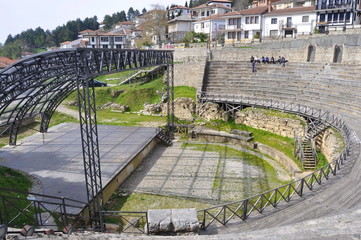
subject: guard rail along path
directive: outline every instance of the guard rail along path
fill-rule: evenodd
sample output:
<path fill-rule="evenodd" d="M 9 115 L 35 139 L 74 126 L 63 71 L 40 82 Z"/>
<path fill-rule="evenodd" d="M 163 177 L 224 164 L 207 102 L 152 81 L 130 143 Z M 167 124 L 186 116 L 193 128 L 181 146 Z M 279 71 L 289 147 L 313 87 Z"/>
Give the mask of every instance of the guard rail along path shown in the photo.
<path fill-rule="evenodd" d="M 304 198 L 307 190 L 311 191 L 315 190 L 316 186 L 321 185 L 324 181 L 337 174 L 341 167 L 346 163 L 351 165 L 353 161 L 359 156 L 360 150 L 360 140 L 354 131 L 339 117 L 329 112 L 324 110 L 293 103 L 286 103 L 272 100 L 238 96 L 234 95 L 220 95 L 201 93 L 198 96 L 200 102 L 230 103 L 279 110 L 300 115 L 305 117 L 317 119 L 328 124 L 341 132 L 346 142 L 345 147 L 339 157 L 330 163 L 315 171 L 303 178 L 282 186 L 252 197 L 238 201 L 220 205 L 198 211 L 201 227 L 204 229 L 217 222 L 223 225 L 227 225 L 232 219 L 240 219 L 244 221 L 254 212 L 263 213 L 266 208 L 270 206 L 275 208 L 283 202 L 288 202 L 297 197 Z"/>

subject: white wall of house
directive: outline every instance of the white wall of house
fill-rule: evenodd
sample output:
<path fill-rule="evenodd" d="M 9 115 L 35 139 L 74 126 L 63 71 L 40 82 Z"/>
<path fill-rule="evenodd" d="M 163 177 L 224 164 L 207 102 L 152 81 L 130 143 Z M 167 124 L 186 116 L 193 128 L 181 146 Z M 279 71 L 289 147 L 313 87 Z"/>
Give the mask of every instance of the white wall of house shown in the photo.
<path fill-rule="evenodd" d="M 294 28 L 295 30 L 292 37 L 296 37 L 298 35 L 308 34 L 312 33 L 314 28 L 316 25 L 316 12 L 300 12 L 298 13 L 286 14 L 280 15 L 266 14 L 264 17 L 263 36 L 268 37 L 284 37 L 285 32 L 283 28 L 286 27 Z M 291 20 L 287 26 L 287 22 L 290 17 Z"/>
<path fill-rule="evenodd" d="M 225 24 L 225 20 L 223 19 L 207 19 L 209 20 L 200 21 L 193 23 L 194 27 L 194 32 L 199 33 L 211 34 L 212 39 L 216 37 L 219 34 L 224 32 Z"/>

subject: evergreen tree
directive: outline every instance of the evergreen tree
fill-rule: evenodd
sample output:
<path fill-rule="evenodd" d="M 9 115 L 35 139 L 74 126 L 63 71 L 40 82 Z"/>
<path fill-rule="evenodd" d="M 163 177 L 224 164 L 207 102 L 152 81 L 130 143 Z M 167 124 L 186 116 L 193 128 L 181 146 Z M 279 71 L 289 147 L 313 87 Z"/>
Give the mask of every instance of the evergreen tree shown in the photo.
<path fill-rule="evenodd" d="M 137 8 L 134 13 L 134 17 L 138 17 L 140 14 L 139 10 Z"/>
<path fill-rule="evenodd" d="M 189 4 L 189 8 L 193 8 L 193 0 L 190 0 Z"/>
<path fill-rule="evenodd" d="M 12 43 L 14 40 L 14 39 L 11 34 L 9 34 L 5 42 L 5 45 L 8 44 Z"/>
<path fill-rule="evenodd" d="M 142 13 L 143 14 L 145 14 L 147 12 L 146 8 L 143 8 Z"/>
<path fill-rule="evenodd" d="M 186 0 L 185 5 L 185 7 L 188 7 L 188 2 Z"/>
<path fill-rule="evenodd" d="M 133 19 L 135 15 L 134 16 L 135 12 L 134 9 L 131 7 L 130 7 L 127 14 L 128 20 L 132 20 Z"/>

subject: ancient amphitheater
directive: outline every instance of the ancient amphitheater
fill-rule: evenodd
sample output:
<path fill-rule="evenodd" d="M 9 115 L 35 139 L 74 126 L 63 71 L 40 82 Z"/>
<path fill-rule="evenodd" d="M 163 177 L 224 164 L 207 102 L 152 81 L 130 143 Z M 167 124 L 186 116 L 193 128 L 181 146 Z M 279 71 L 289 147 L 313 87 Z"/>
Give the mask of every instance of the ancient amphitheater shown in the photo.
<path fill-rule="evenodd" d="M 346 35 L 266 44 L 249 48 L 198 49 L 176 49 L 174 61 L 181 64 L 175 64 L 175 85 L 187 85 L 197 87 L 199 102 L 206 101 L 246 105 L 277 109 L 319 119 L 340 130 L 346 139 L 346 148 L 342 155 L 330 167 L 316 173 L 311 180 L 312 187 L 304 185 L 303 190 L 296 187 L 292 190 L 297 197 L 287 198 L 274 208 L 270 207 L 250 213 L 245 219 L 240 216 L 230 219 L 225 226 L 221 217 L 197 236 L 165 236 L 123 235 L 86 233 L 67 236 L 68 239 L 361 239 L 360 217 L 361 217 L 360 149 L 361 123 L 361 84 L 358 72 L 361 68 L 361 37 L 357 35 Z M 248 61 L 251 55 L 258 56 L 285 56 L 289 61 L 286 66 L 265 64 L 258 64 L 254 73 Z"/>

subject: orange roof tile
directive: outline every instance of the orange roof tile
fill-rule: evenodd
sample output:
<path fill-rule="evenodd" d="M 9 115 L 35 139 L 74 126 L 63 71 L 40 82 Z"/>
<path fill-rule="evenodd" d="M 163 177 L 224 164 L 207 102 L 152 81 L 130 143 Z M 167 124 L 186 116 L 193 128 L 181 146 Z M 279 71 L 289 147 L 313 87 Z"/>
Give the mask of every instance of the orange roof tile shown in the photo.
<path fill-rule="evenodd" d="M 290 13 L 305 12 L 314 11 L 316 10 L 316 6 L 310 6 L 306 7 L 301 7 L 289 8 L 273 10 L 271 12 L 265 13 L 268 15 L 279 14 L 286 13 Z"/>
<path fill-rule="evenodd" d="M 258 15 L 266 13 L 268 10 L 268 6 L 264 6 L 260 7 L 258 7 L 242 10 L 238 12 L 242 15 Z"/>

